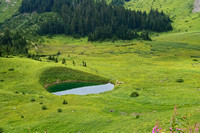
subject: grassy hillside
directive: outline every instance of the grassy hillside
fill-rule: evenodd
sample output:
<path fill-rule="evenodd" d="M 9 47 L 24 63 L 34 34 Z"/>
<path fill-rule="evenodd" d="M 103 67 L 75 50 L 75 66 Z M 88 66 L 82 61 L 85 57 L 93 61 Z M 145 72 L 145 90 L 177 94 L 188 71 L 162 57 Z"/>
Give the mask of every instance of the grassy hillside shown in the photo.
<path fill-rule="evenodd" d="M 158 9 L 159 11 L 163 10 L 165 12 L 164 13 L 168 14 L 173 21 L 173 24 L 174 32 L 186 32 L 200 29 L 200 27 L 198 23 L 200 22 L 200 13 L 192 13 L 194 0 L 184 0 L 186 1 L 179 0 L 173 1 L 175 0 L 132 0 L 128 2 L 125 2 L 125 7 L 134 10 L 150 11 L 151 8 Z M 45 13 L 41 15 L 39 15 L 35 13 L 31 14 L 27 14 L 19 15 L 18 16 L 11 19 L 4 24 L 3 27 L 7 27 L 11 29 L 22 29 L 27 31 L 29 30 L 34 31 L 38 29 L 38 25 L 42 22 L 47 20 L 47 18 L 51 18 L 51 17 L 55 16 L 55 14 L 49 13 Z M 7 8 L 13 12 L 2 12 L 0 23 L 11 17 L 18 9 L 19 5 L 22 2 L 18 1 L 14 1 L 17 2 L 14 7 L 10 8 L 11 7 Z M 4 1 L 3 3 L 5 4 L 1 4 L 0 9 L 2 8 L 2 9 L 6 8 L 6 5 Z M 6 3 L 9 5 L 11 4 Z M 15 8 L 15 10 L 12 9 Z"/>
<path fill-rule="evenodd" d="M 160 11 L 162 10 L 170 16 L 170 17 L 174 22 L 173 27 L 176 32 L 182 31 L 182 32 L 195 30 L 200 29 L 200 27 L 198 23 L 200 22 L 200 13 L 192 13 L 194 0 L 175 0 L 177 1 L 171 0 L 131 0 L 130 2 L 126 2 L 125 8 L 126 7 L 132 9 L 145 11 L 149 11 L 152 8 L 157 9 Z"/>
<path fill-rule="evenodd" d="M 4 22 L 7 18 L 8 19 L 18 12 L 18 9 L 21 4 L 21 1 L 23 0 L 0 0 L 0 17 L 1 15 L 0 19 L 0 23 Z"/>
<path fill-rule="evenodd" d="M 54 36 L 52 39 L 44 38 L 46 44 L 38 47 L 42 54 L 55 54 L 59 49 L 61 53 L 58 63 L 48 62 L 43 57 L 41 62 L 29 59 L 16 57 L 12 58 L 0 58 L 1 65 L 0 70 L 3 82 L 0 82 L 1 86 L 1 116 L 0 122 L 6 132 L 36 132 L 44 132 L 45 128 L 49 132 L 140 132 L 150 132 L 157 119 L 161 122 L 163 127 L 167 128 L 173 112 L 173 105 L 178 105 L 180 113 L 183 117 L 187 111 L 191 115 L 190 120 L 191 125 L 199 121 L 199 99 L 199 86 L 198 82 L 200 77 L 199 64 L 200 57 L 199 50 L 195 48 L 199 41 L 198 39 L 192 39 L 191 43 L 187 40 L 183 42 L 181 33 L 172 35 L 175 37 L 165 35 L 154 37 L 152 42 L 127 41 L 96 43 L 91 44 L 84 40 L 78 40 L 63 36 Z M 82 96 L 71 95 L 63 96 L 56 96 L 45 91 L 38 81 L 42 73 L 50 67 L 62 66 L 61 61 L 64 56 L 67 60 L 67 67 L 83 71 L 101 75 L 110 79 L 115 80 L 123 81 L 125 84 L 117 85 L 113 91 L 106 92 L 102 94 L 98 94 Z M 79 64 L 83 61 L 87 62 L 88 67 L 83 67 L 78 65 L 74 67 L 72 63 L 73 60 Z M 131 98 L 130 95 L 133 91 L 137 91 L 141 95 L 137 98 Z M 64 99 L 68 101 L 69 105 L 61 105 Z M 183 84 L 175 81 L 180 78 L 184 80 Z M 47 108 L 47 110 L 40 109 L 44 104 Z M 58 113 L 57 111 L 60 107 L 64 112 Z M 136 113 L 140 113 L 140 118 L 136 119 Z M 37 101 L 31 102 L 32 97 Z M 11 67 L 15 71 L 8 71 Z M 109 111 L 114 109 L 114 113 Z M 22 114 L 25 118 L 20 118 Z M 40 104 L 42 101 L 43 105 Z"/>

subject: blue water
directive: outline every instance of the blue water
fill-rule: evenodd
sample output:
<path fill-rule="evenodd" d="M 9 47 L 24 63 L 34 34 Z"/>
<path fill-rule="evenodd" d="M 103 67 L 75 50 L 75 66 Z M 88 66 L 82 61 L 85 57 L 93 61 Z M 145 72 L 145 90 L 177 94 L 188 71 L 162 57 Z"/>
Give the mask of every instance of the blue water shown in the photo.
<path fill-rule="evenodd" d="M 58 95 L 65 95 L 70 94 L 83 95 L 92 94 L 96 94 L 112 90 L 114 87 L 114 85 L 110 83 L 106 83 L 108 84 L 97 85 L 89 86 L 75 88 L 68 90 L 61 91 L 55 92 L 51 93 L 53 94 Z"/>

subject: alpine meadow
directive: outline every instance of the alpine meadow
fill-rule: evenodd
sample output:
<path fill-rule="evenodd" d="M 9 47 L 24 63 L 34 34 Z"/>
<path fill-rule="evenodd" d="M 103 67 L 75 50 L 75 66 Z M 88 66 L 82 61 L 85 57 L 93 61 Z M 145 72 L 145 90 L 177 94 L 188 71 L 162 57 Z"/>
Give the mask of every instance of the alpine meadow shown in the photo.
<path fill-rule="evenodd" d="M 200 133 L 200 128 L 200 7 L 200 0 L 0 0 L 0 133 Z"/>

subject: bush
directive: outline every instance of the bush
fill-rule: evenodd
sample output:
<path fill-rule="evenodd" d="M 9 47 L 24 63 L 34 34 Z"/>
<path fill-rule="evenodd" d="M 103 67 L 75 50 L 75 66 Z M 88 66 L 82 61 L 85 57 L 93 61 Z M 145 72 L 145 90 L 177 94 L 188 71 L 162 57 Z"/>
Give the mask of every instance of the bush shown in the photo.
<path fill-rule="evenodd" d="M 132 92 L 130 96 L 131 97 L 138 97 L 139 96 L 138 92 Z"/>
<path fill-rule="evenodd" d="M 43 103 L 44 102 L 40 102 L 41 106 Z"/>
<path fill-rule="evenodd" d="M 22 116 L 21 114 L 21 118 L 24 118 L 23 114 Z"/>
<path fill-rule="evenodd" d="M 46 110 L 48 108 L 46 106 L 42 106 L 42 110 Z"/>
<path fill-rule="evenodd" d="M 3 128 L 0 127 L 0 133 L 3 133 Z"/>
<path fill-rule="evenodd" d="M 181 83 L 185 81 L 182 79 L 176 79 L 176 82 Z"/>
<path fill-rule="evenodd" d="M 33 98 L 31 98 L 31 102 L 34 102 L 36 100 Z"/>
<path fill-rule="evenodd" d="M 57 110 L 59 113 L 62 112 L 62 109 L 58 108 L 58 110 Z"/>
<path fill-rule="evenodd" d="M 64 99 L 63 104 L 67 104 L 69 103 L 65 100 Z"/>
<path fill-rule="evenodd" d="M 10 71 L 14 71 L 14 68 L 9 68 L 11 69 L 7 69 Z"/>
<path fill-rule="evenodd" d="M 198 61 L 198 59 L 193 59 L 193 61 Z"/>
<path fill-rule="evenodd" d="M 139 117 L 139 114 L 136 114 L 135 118 L 138 119 L 139 119 L 140 115 Z"/>

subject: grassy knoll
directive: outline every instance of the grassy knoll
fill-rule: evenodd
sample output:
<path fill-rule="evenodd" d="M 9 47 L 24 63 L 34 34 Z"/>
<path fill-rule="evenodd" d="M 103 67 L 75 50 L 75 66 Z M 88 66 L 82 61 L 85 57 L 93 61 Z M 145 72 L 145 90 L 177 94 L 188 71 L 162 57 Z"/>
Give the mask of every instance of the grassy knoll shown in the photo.
<path fill-rule="evenodd" d="M 99 76 L 94 75 L 89 73 L 81 72 L 83 71 L 74 70 L 69 68 L 61 67 L 53 67 L 55 68 L 50 68 L 44 71 L 41 75 L 39 82 L 43 85 L 55 82 L 58 81 L 56 82 L 69 81 L 83 81 L 94 82 L 92 81 L 97 82 L 108 82 L 109 80 L 110 79 L 103 78 Z"/>

